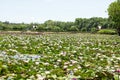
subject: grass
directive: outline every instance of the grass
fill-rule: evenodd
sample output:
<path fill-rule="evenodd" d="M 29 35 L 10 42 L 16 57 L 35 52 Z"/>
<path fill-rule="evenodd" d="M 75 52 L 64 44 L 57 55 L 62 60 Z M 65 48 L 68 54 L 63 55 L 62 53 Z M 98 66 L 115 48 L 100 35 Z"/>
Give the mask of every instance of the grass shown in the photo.
<path fill-rule="evenodd" d="M 105 34 L 114 35 L 118 33 L 114 30 L 112 29 L 111 29 L 102 29 L 97 32 L 97 33 L 101 34 Z"/>

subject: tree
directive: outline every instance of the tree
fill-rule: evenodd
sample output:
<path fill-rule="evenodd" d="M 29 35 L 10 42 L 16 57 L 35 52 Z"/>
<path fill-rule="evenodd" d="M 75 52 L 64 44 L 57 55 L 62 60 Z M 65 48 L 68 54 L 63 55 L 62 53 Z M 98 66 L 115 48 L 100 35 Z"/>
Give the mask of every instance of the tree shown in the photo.
<path fill-rule="evenodd" d="M 75 26 L 71 26 L 69 30 L 70 31 L 79 31 L 79 29 Z"/>
<path fill-rule="evenodd" d="M 113 22 L 114 20 L 116 27 L 117 31 L 120 37 L 120 0 L 118 0 L 116 1 L 111 3 L 108 8 L 108 13 L 110 20 L 111 18 Z"/>

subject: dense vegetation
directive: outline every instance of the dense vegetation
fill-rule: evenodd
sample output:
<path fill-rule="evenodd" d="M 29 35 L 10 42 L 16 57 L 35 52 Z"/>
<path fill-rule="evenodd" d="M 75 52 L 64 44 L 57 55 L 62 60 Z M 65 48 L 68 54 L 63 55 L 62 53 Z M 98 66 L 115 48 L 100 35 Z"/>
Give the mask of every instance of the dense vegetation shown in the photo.
<path fill-rule="evenodd" d="M 115 25 L 116 28 L 119 35 L 120 37 L 120 0 L 119 0 L 112 2 L 109 6 L 108 11 L 109 17 L 112 21 L 114 21 Z"/>
<path fill-rule="evenodd" d="M 106 18 L 96 17 L 92 17 L 94 18 L 76 18 L 74 22 L 68 22 L 54 21 L 50 20 L 46 21 L 45 22 L 40 24 L 38 23 L 24 24 L 26 23 L 9 23 L 8 21 L 4 22 L 0 22 L 0 29 L 1 31 L 4 30 L 8 31 L 6 30 L 13 31 L 11 30 L 17 31 L 15 30 L 22 31 L 28 31 L 26 30 L 35 31 L 52 31 L 59 32 L 68 31 L 72 31 L 87 32 L 96 32 L 98 30 L 98 26 L 101 26 L 103 30 L 104 29 L 114 29 L 114 22 L 113 22 L 110 20 Z"/>
<path fill-rule="evenodd" d="M 117 80 L 118 74 L 113 71 L 119 69 L 120 65 L 120 37 L 115 35 L 111 35 L 85 34 L 81 34 L 75 33 L 77 34 L 54 34 L 38 35 L 34 36 L 30 35 L 0 35 L 0 79 L 3 80 L 43 80 L 43 78 L 47 78 L 45 80 L 49 79 L 52 80 L 70 80 L 72 79 L 69 78 L 74 78 L 73 80 L 77 80 L 75 78 L 81 78 L 79 79 L 82 80 L 90 79 L 97 80 L 110 80 L 114 77 Z"/>

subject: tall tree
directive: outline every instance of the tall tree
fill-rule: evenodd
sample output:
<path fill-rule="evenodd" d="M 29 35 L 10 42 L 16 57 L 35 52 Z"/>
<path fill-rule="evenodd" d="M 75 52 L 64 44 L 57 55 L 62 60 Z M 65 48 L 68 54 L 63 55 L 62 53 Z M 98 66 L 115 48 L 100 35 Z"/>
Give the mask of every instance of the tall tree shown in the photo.
<path fill-rule="evenodd" d="M 115 22 L 116 28 L 118 32 L 118 33 L 120 37 L 120 0 L 118 0 L 113 2 L 109 5 L 108 9 L 108 13 L 109 17 L 110 18 Z"/>

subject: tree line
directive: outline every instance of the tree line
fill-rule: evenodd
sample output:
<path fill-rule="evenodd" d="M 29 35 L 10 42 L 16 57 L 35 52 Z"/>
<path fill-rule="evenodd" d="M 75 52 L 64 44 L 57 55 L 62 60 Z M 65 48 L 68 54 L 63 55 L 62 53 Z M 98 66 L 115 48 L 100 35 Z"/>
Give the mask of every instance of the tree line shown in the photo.
<path fill-rule="evenodd" d="M 68 22 L 58 21 L 48 20 L 43 23 L 32 23 L 28 24 L 24 23 L 11 23 L 7 21 L 3 22 L 0 22 L 0 31 L 29 31 L 27 30 L 32 31 L 45 31 L 60 32 L 67 32 L 65 31 L 70 32 L 68 31 L 77 32 L 96 32 L 98 30 L 98 26 L 101 26 L 102 29 L 114 29 L 115 27 L 115 23 L 111 20 L 108 18 L 97 17 L 94 17 L 90 18 L 76 18 L 74 22 Z"/>

